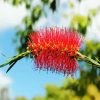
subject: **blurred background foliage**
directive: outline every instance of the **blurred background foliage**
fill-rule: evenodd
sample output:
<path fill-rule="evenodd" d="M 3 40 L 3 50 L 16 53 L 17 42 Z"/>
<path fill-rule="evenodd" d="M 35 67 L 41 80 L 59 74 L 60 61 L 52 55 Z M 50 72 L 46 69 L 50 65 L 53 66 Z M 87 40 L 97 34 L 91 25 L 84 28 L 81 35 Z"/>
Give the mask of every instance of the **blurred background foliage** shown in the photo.
<path fill-rule="evenodd" d="M 46 88 L 46 93 L 44 97 L 36 97 L 31 100 L 100 100 L 100 70 L 94 67 L 90 67 L 88 66 L 93 66 L 86 63 L 85 62 L 82 66 L 81 64 L 79 65 L 83 67 L 80 67 L 80 77 L 77 79 L 69 78 L 65 79 L 64 83 L 60 87 L 53 85 L 47 85 Z M 32 6 L 32 2 L 33 4 L 35 0 L 6 0 L 4 1 L 12 3 L 15 6 L 19 5 L 24 4 L 29 13 L 27 14 L 29 15 L 25 16 L 22 22 L 22 24 L 23 28 L 17 27 L 18 31 L 17 31 L 15 39 L 14 38 L 15 43 L 21 42 L 20 43 L 17 47 L 18 52 L 20 53 L 24 51 L 26 51 L 26 44 L 28 37 L 28 36 L 31 32 L 35 31 L 35 28 L 34 28 L 37 22 L 38 22 L 42 15 L 45 15 L 44 10 L 44 6 L 48 6 L 50 10 L 54 13 L 55 13 L 58 6 L 56 5 L 59 4 L 60 0 L 40 0 L 41 4 L 38 4 L 34 6 Z M 86 17 L 80 14 L 76 14 L 72 16 L 72 19 L 70 24 L 70 28 L 78 31 L 84 36 L 86 36 L 88 27 L 92 22 L 92 18 L 96 16 L 99 10 L 100 9 L 91 9 Z M 91 40 L 92 41 L 84 41 L 87 43 L 84 43 L 84 48 L 80 49 L 82 50 L 80 51 L 88 56 L 93 58 L 97 60 L 99 59 L 100 61 L 100 44 L 99 42 L 95 42 Z M 69 9 L 74 9 L 74 3 L 69 1 Z M 16 100 L 28 100 L 24 97 L 17 97 Z M 78 0 L 78 1 L 80 4 L 82 0 Z M 65 18 L 69 17 L 65 15 L 64 17 L 67 17 Z M 85 65 L 86 67 L 86 68 L 84 67 Z"/>
<path fill-rule="evenodd" d="M 18 30 L 16 34 L 17 38 L 17 40 L 15 37 L 14 41 L 17 45 L 18 43 L 17 47 L 17 51 L 20 53 L 26 51 L 27 44 L 26 46 L 26 44 L 28 37 L 27 37 L 30 33 L 35 31 L 34 26 L 35 28 L 35 25 L 43 15 L 46 17 L 44 9 L 44 6 L 48 6 L 53 12 L 56 11 L 56 2 L 60 0 L 55 1 L 57 0 L 40 0 L 41 3 L 34 6 L 31 4 L 33 4 L 35 3 L 33 2 L 37 0 L 5 0 L 6 2 L 10 2 L 11 3 L 15 6 L 17 6 L 23 4 L 24 4 L 28 12 L 27 16 L 25 16 L 22 22 L 23 27 L 17 27 L 17 31 Z"/>

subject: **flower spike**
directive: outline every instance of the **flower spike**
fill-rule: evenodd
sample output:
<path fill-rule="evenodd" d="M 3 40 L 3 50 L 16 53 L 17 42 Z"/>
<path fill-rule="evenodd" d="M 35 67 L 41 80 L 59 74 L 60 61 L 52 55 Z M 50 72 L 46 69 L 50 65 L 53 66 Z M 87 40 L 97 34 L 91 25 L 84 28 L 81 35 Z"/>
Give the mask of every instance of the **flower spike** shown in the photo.
<path fill-rule="evenodd" d="M 67 72 L 71 74 L 72 74 L 77 70 L 78 66 L 76 59 L 77 53 L 77 52 L 80 48 L 82 41 L 82 36 L 78 33 L 75 31 L 67 30 L 66 28 L 62 28 L 54 27 L 53 28 L 49 28 L 41 29 L 31 34 L 30 33 L 29 39 L 30 37 L 30 41 L 28 41 L 28 45 L 29 49 L 35 57 L 34 61 L 36 65 L 37 68 L 40 69 L 49 70 L 59 72 L 61 72 L 65 74 Z"/>

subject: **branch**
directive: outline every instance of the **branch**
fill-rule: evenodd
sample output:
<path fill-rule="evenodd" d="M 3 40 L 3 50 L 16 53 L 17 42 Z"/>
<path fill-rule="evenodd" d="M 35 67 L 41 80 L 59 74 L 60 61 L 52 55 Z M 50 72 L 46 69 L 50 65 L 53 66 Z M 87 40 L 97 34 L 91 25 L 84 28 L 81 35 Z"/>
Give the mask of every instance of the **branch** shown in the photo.
<path fill-rule="evenodd" d="M 1 65 L 0 64 L 0 68 L 5 66 L 9 64 L 10 65 L 14 63 L 15 62 L 16 62 L 29 54 L 30 54 L 30 51 L 28 49 L 27 51 L 17 55 L 13 57 L 9 60 Z"/>
<path fill-rule="evenodd" d="M 0 68 L 6 66 L 6 65 L 10 65 L 10 66 L 7 71 L 8 72 L 14 65 L 15 63 L 16 65 L 16 62 L 26 56 L 32 52 L 28 50 L 27 51 L 17 55 L 13 57 L 9 60 L 1 65 L 0 64 Z M 96 67 L 100 68 L 100 64 L 98 60 L 98 62 L 89 57 L 87 57 L 87 56 L 82 54 L 79 52 L 77 52 L 77 58 L 79 58 L 79 59 L 87 62 L 91 64 L 96 66 Z"/>
<path fill-rule="evenodd" d="M 99 59 L 98 62 L 89 57 L 87 57 L 87 56 L 82 54 L 79 52 L 77 52 L 77 55 L 79 59 L 87 62 L 91 64 L 96 66 L 96 67 L 100 68 L 100 64 L 99 61 L 100 63 Z"/>

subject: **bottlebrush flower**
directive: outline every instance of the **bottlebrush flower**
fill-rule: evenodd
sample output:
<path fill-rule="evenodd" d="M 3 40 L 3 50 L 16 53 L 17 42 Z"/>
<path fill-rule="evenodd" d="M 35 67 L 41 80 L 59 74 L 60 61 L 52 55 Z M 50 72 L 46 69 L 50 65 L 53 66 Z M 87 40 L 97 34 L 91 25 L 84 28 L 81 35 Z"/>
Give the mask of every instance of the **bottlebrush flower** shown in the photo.
<path fill-rule="evenodd" d="M 67 30 L 66 28 L 52 27 L 54 28 L 49 28 L 41 29 L 37 31 L 32 33 L 31 35 L 30 33 L 28 44 L 29 50 L 31 51 L 35 58 L 34 59 L 35 65 L 36 63 L 36 68 L 45 70 L 49 70 L 59 72 L 61 72 L 65 74 L 67 71 L 67 74 L 71 74 L 72 75 L 77 70 L 78 66 L 76 59 L 77 55 L 77 51 L 78 51 L 81 45 L 82 41 L 82 37 L 75 31 Z"/>

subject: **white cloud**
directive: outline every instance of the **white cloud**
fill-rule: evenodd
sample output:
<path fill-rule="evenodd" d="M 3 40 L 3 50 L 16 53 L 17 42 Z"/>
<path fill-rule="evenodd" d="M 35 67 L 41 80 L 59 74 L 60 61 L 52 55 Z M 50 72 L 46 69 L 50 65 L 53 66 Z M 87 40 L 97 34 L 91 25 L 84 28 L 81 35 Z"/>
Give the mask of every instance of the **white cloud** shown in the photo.
<path fill-rule="evenodd" d="M 96 8 L 100 7 L 100 0 L 83 0 L 79 6 L 77 6 L 77 11 L 80 11 L 78 12 L 85 15 L 88 14 L 90 9 L 98 9 Z"/>
<path fill-rule="evenodd" d="M 0 0 L 0 30 L 3 29 L 10 27 L 13 27 L 20 24 L 23 18 L 26 14 L 26 10 L 24 6 L 25 5 L 17 6 L 17 7 L 10 5 L 12 4 L 7 3 L 2 0 Z"/>
<path fill-rule="evenodd" d="M 88 33 L 86 37 L 86 39 L 91 40 L 91 39 L 95 41 L 99 41 L 100 43 L 100 12 L 94 19 L 93 17 L 93 21 L 90 27 L 88 27 L 88 32 L 86 33 Z"/>
<path fill-rule="evenodd" d="M 4 76 L 2 72 L 0 72 L 0 88 L 6 87 L 11 84 L 11 79 L 8 77 Z"/>

